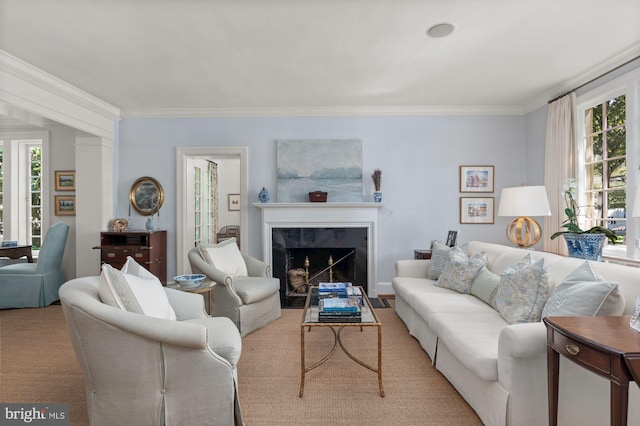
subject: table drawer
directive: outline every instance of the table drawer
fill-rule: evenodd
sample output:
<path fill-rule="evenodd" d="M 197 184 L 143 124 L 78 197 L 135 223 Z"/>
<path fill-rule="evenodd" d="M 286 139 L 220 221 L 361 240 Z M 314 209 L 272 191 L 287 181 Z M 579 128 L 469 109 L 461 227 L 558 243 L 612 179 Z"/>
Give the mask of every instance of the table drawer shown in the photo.
<path fill-rule="evenodd" d="M 127 256 L 131 256 L 135 260 L 139 262 L 147 260 L 149 256 L 149 251 L 145 250 L 133 249 L 123 249 L 113 250 L 103 249 L 102 254 L 102 261 L 125 261 Z"/>
<path fill-rule="evenodd" d="M 592 369 L 608 375 L 611 373 L 611 363 L 610 356 L 593 348 L 577 342 L 554 331 L 553 342 L 553 348 L 560 354 Z"/>

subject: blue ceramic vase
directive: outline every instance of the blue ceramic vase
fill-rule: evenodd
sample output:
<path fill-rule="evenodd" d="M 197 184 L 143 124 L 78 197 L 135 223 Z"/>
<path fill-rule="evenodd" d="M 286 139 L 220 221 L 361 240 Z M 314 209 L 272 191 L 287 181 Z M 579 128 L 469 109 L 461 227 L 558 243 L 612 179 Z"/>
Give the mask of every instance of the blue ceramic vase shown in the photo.
<path fill-rule="evenodd" d="M 595 233 L 577 234 L 567 233 L 569 234 L 563 234 L 567 247 L 569 256 L 571 257 L 595 261 L 602 261 L 602 251 L 607 235 Z"/>
<path fill-rule="evenodd" d="M 270 198 L 270 194 L 268 190 L 264 187 L 263 187 L 258 196 L 260 202 L 265 203 L 269 202 Z"/>

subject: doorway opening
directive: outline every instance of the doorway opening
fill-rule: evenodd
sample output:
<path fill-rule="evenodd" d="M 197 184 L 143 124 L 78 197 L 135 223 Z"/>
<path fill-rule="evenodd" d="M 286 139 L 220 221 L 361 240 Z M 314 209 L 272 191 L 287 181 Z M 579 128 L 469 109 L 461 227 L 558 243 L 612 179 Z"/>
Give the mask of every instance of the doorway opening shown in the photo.
<path fill-rule="evenodd" d="M 247 203 L 248 181 L 248 170 L 247 163 L 248 147 L 177 147 L 176 185 L 177 193 L 176 229 L 177 255 L 176 270 L 178 274 L 189 273 L 188 251 L 200 242 L 215 242 L 219 231 L 226 226 L 238 226 L 240 230 L 246 230 L 248 225 Z M 239 247 L 247 247 L 247 232 L 240 232 Z M 208 198 L 218 198 L 215 206 Z M 214 173 L 216 177 L 215 182 L 211 179 Z M 211 203 L 206 206 L 202 203 Z"/>

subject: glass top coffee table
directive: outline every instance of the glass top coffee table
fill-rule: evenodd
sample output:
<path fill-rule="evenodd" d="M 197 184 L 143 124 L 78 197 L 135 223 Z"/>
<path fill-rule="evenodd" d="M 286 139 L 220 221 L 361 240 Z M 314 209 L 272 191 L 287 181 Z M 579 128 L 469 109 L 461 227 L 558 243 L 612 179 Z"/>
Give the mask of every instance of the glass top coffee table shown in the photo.
<path fill-rule="evenodd" d="M 361 307 L 361 320 L 358 322 L 321 322 L 319 319 L 319 312 L 317 290 L 318 287 L 312 286 L 308 292 L 302 317 L 301 326 L 301 380 L 299 397 L 303 396 L 306 373 L 325 363 L 335 352 L 338 345 L 346 355 L 355 362 L 377 374 L 378 378 L 379 389 L 381 397 L 385 397 L 382 381 L 381 364 L 381 341 L 382 325 L 374 311 L 368 298 L 363 288 L 359 287 L 362 297 L 363 303 Z M 344 347 L 340 337 L 342 330 L 346 327 L 360 327 L 362 332 L 363 327 L 377 327 L 377 368 L 372 367 L 358 359 L 353 355 Z M 330 328 L 334 336 L 334 344 L 330 352 L 319 361 L 309 367 L 305 365 L 305 329 L 310 332 L 312 327 L 326 327 Z"/>

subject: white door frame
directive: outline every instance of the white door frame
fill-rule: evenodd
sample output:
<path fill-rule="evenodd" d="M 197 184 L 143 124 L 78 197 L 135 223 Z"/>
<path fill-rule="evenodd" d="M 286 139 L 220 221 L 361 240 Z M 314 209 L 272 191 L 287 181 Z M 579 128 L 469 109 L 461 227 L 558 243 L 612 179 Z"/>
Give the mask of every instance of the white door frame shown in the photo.
<path fill-rule="evenodd" d="M 192 200 L 188 199 L 190 191 L 184 190 L 188 181 L 187 172 L 187 161 L 189 157 L 240 157 L 240 247 L 248 247 L 248 237 L 247 233 L 248 227 L 248 147 L 244 146 L 233 147 L 229 146 L 205 146 L 201 147 L 176 147 L 176 154 L 176 261 L 176 274 L 190 273 L 190 266 L 188 260 L 188 252 L 192 247 L 192 242 L 187 237 L 187 209 Z"/>

